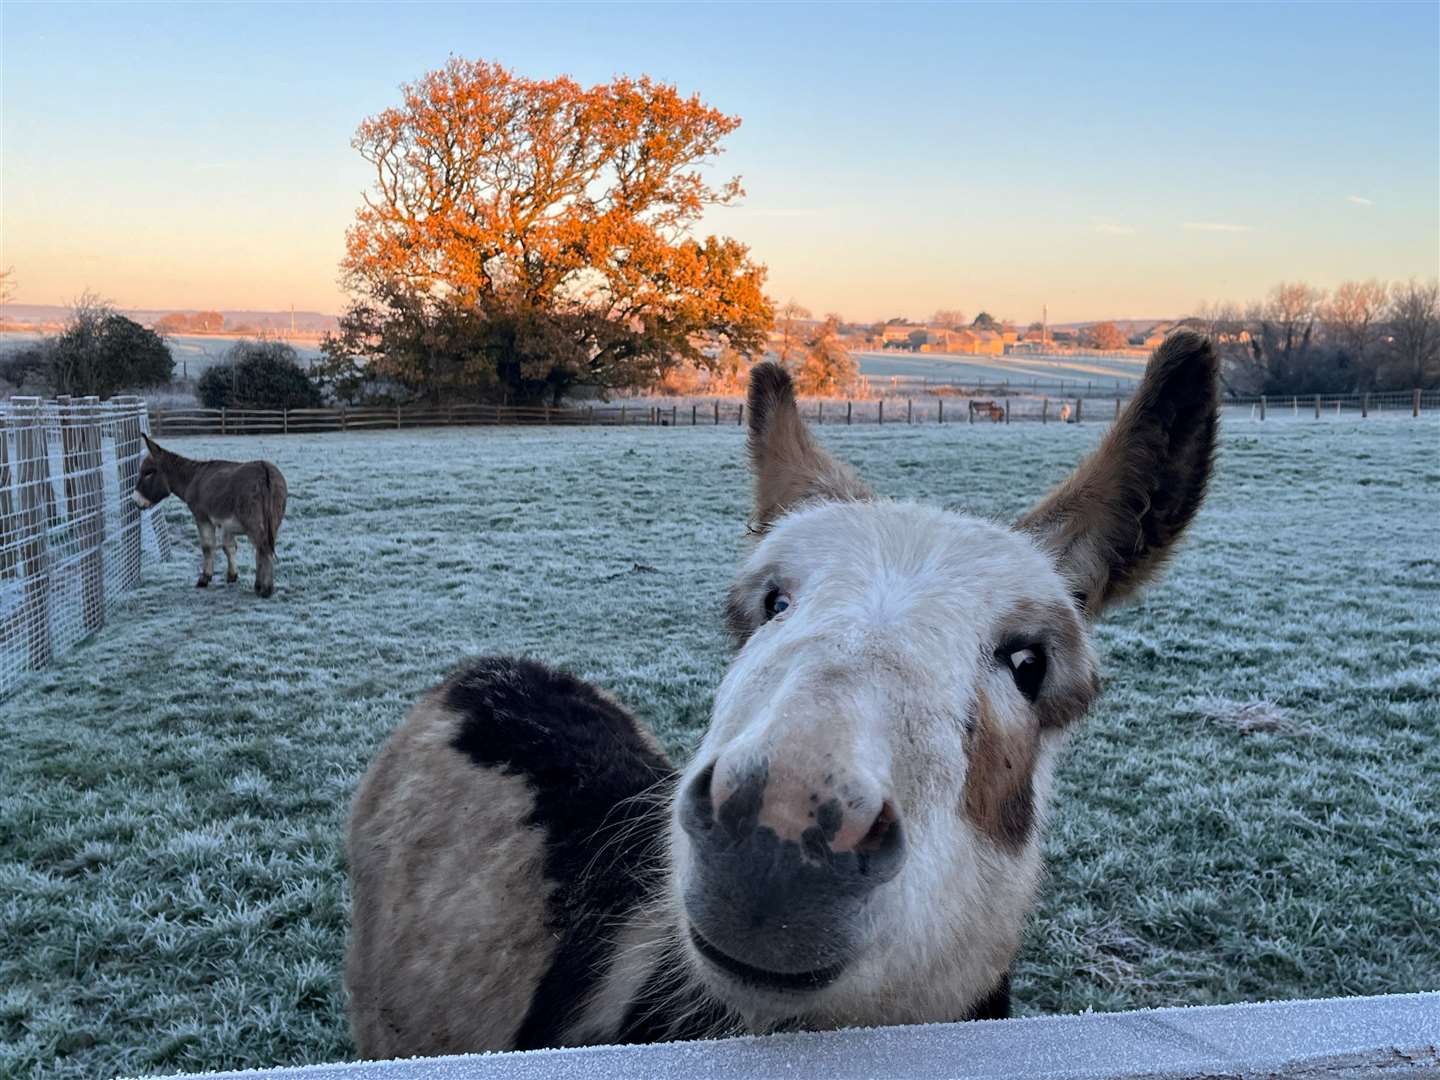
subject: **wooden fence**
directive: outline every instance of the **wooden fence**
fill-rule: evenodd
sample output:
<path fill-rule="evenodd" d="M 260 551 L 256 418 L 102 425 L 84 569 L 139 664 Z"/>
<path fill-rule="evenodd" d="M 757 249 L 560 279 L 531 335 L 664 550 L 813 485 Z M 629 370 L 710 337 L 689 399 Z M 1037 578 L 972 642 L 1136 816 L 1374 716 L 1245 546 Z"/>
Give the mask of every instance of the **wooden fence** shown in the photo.
<path fill-rule="evenodd" d="M 0 402 L 0 697 L 12 690 L 26 672 L 46 667 L 57 656 L 104 625 L 109 611 L 119 596 L 139 582 L 143 561 L 169 555 L 169 535 L 153 510 L 142 512 L 131 498 L 143 452 L 141 433 L 149 430 L 144 403 L 135 398 L 54 400 L 19 397 Z"/>
<path fill-rule="evenodd" d="M 638 400 L 597 405 L 527 406 L 473 404 L 272 410 L 188 408 L 152 410 L 149 421 L 155 436 L 282 434 L 484 425 L 715 426 L 744 424 L 744 401 L 734 398 L 661 402 Z M 1118 415 L 1128 395 L 1078 396 L 994 394 L 972 387 L 963 395 L 936 395 L 856 401 L 811 399 L 800 402 L 801 413 L 809 423 L 821 425 L 948 423 L 1042 423 L 1104 421 Z M 1440 412 L 1440 390 L 1395 393 L 1311 396 L 1228 398 L 1223 403 L 1228 410 L 1248 410 L 1260 420 L 1270 416 L 1396 415 Z"/>
<path fill-rule="evenodd" d="M 1440 410 L 1440 390 L 1415 390 L 1409 391 L 1330 395 L 1267 395 L 1230 399 L 1224 403 L 1233 410 L 1248 408 L 1254 419 L 1280 418 L 1321 420 L 1327 417 L 1356 416 L 1362 419 L 1387 415 L 1408 415 L 1414 419 Z"/>

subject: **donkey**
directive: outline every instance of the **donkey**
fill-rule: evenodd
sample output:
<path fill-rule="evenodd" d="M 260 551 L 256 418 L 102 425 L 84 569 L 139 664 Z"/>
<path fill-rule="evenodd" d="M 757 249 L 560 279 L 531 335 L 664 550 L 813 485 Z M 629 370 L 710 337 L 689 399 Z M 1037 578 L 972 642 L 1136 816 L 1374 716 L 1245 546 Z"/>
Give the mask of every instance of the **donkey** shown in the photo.
<path fill-rule="evenodd" d="M 255 548 L 257 562 L 255 592 L 266 599 L 274 592 L 274 561 L 276 538 L 283 519 L 287 498 L 287 485 L 279 469 L 269 461 L 234 462 L 219 460 L 195 461 L 162 448 L 147 435 L 142 435 L 149 453 L 142 463 L 132 498 L 142 508 L 152 507 L 172 493 L 179 497 L 194 515 L 203 553 L 203 566 L 195 587 L 206 588 L 212 579 L 217 532 L 227 560 L 226 583 L 237 582 L 236 537 L 245 533 Z"/>
<path fill-rule="evenodd" d="M 798 413 L 789 375 L 771 363 L 753 369 L 747 398 L 757 540 L 730 588 L 725 617 L 738 650 L 716 694 L 710 726 L 690 765 L 678 773 L 646 727 L 595 687 L 530 661 L 496 658 L 473 661 L 419 701 L 373 762 L 354 799 L 347 843 L 354 910 L 346 973 L 353 1036 L 364 1058 L 708 1037 L 731 1034 L 1009 1016 L 1009 974 L 1041 874 L 1040 836 L 1059 747 L 1100 691 L 1089 624 L 1156 574 L 1203 502 L 1217 428 L 1216 358 L 1204 337 L 1182 331 L 1156 350 L 1132 403 L 1073 476 L 1011 526 L 873 495 L 860 477 L 813 441 Z"/>

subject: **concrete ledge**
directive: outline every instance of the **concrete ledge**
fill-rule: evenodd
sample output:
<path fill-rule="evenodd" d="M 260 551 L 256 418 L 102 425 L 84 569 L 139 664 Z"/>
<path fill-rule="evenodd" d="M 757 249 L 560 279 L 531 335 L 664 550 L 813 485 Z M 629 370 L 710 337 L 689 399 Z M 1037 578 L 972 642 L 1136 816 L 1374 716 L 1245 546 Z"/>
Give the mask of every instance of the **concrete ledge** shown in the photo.
<path fill-rule="evenodd" d="M 1146 1010 L 1131 1012 L 791 1034 L 648 1046 L 613 1046 L 287 1068 L 205 1075 L 286 1080 L 655 1080 L 678 1077 L 690 1080 L 784 1077 L 788 1080 L 855 1080 L 876 1077 L 912 1077 L 920 1080 L 1174 1080 L 1272 1078 L 1276 1080 L 1440 1079 L 1440 992 L 1406 995 Z"/>

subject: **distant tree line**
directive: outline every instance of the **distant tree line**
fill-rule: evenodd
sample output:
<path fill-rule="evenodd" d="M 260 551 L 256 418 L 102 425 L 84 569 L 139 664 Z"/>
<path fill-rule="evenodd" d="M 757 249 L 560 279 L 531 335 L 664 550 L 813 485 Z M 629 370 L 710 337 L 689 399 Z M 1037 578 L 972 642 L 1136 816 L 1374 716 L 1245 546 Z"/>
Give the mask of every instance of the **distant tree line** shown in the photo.
<path fill-rule="evenodd" d="M 1233 394 L 1322 394 L 1435 388 L 1440 385 L 1440 282 L 1412 280 L 1388 284 L 1377 281 L 1345 282 L 1330 293 L 1299 281 L 1277 284 L 1265 299 L 1243 306 L 1232 303 L 1200 304 L 1195 316 L 1184 321 L 1206 332 L 1221 350 L 1226 388 Z"/>
<path fill-rule="evenodd" d="M 169 313 L 156 320 L 153 329 L 159 334 L 209 333 L 219 332 L 226 327 L 223 315 L 216 311 L 201 311 L 193 313 Z"/>

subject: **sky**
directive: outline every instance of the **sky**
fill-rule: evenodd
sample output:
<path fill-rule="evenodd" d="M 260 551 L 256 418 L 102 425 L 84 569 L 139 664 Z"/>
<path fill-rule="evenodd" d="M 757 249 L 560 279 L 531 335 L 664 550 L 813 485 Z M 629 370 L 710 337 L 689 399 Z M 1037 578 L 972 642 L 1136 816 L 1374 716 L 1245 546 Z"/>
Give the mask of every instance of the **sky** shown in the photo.
<path fill-rule="evenodd" d="M 1430 277 L 1440 273 L 1440 4 L 629 5 L 29 4 L 6 0 L 0 7 L 0 267 L 13 267 L 17 302 L 65 303 L 87 287 L 126 307 L 340 310 L 346 301 L 337 279 L 345 232 L 370 178 L 350 140 L 359 121 L 399 101 L 398 87 L 455 56 L 496 60 L 530 77 L 566 74 L 588 84 L 645 72 L 744 120 L 713 170 L 717 180 L 739 173 L 748 194 L 739 205 L 710 211 L 701 228 L 742 240 L 769 269 L 770 295 L 862 321 L 950 308 L 1030 322 L 1047 306 L 1051 322 L 1181 315 L 1206 299 L 1256 299 L 1281 280 L 1304 279 L 1326 288 L 1348 279 Z"/>

